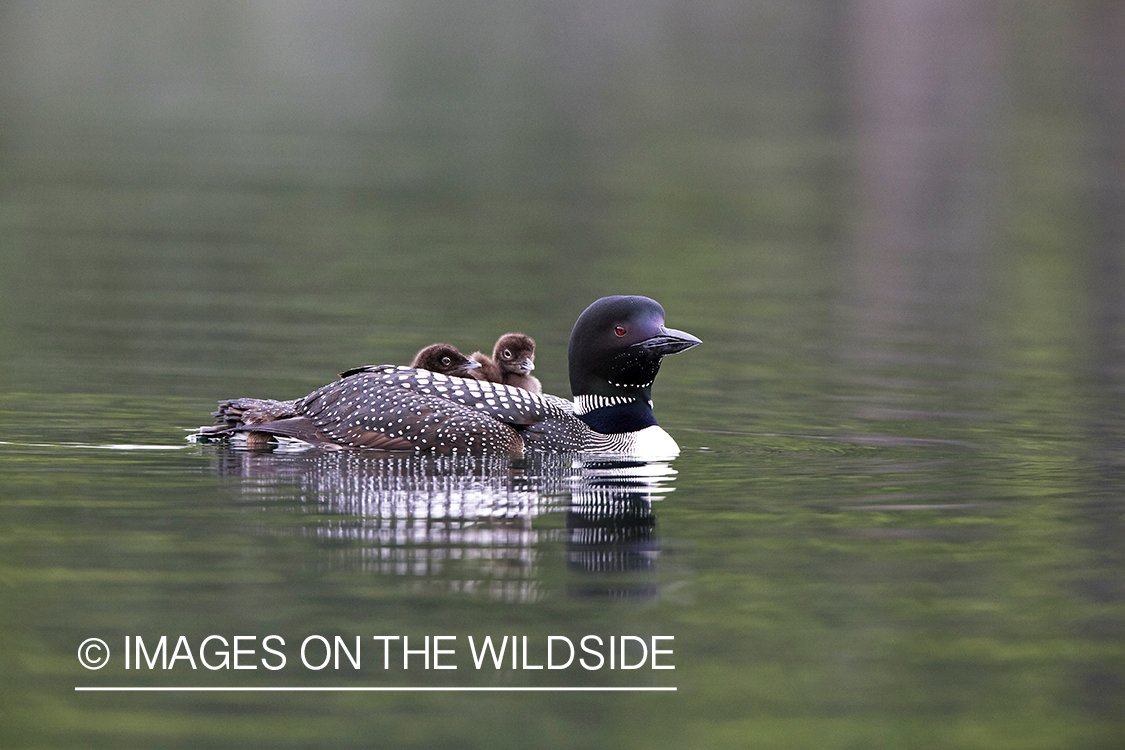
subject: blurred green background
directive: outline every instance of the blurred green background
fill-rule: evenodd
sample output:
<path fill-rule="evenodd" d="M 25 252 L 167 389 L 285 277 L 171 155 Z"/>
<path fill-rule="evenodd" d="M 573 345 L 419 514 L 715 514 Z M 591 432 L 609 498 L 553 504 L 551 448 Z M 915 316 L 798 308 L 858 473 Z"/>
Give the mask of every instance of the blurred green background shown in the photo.
<path fill-rule="evenodd" d="M 7 2 L 0 6 L 0 622 L 0 743 L 7 747 L 385 746 L 390 747 L 1120 748 L 1125 729 L 1125 538 L 1122 509 L 1125 353 L 1125 5 L 1112 2 L 816 1 L 382 2 Z M 386 521 L 358 516 L 301 483 L 299 465 L 280 459 L 224 476 L 227 458 L 182 441 L 223 396 L 299 397 L 355 364 L 403 362 L 433 340 L 484 350 L 505 330 L 523 329 L 538 341 L 537 371 L 546 391 L 567 396 L 566 341 L 576 315 L 599 295 L 648 294 L 705 345 L 666 361 L 654 394 L 657 416 L 683 447 L 672 492 L 656 505 L 658 564 L 648 580 L 660 594 L 639 604 L 574 595 L 586 578 L 567 564 L 559 512 L 532 518 L 521 580 L 535 593 L 517 604 L 457 591 L 464 569 L 395 576 L 355 562 L 373 544 L 324 530 Z M 667 695 L 86 695 L 72 689 L 95 678 L 74 663 L 76 645 L 89 635 L 273 631 L 320 632 L 650 632 L 676 636 L 678 693 Z M 391 553 L 460 548 L 427 536 L 425 543 L 382 542 Z M 479 521 L 493 538 L 508 538 L 505 521 Z"/>

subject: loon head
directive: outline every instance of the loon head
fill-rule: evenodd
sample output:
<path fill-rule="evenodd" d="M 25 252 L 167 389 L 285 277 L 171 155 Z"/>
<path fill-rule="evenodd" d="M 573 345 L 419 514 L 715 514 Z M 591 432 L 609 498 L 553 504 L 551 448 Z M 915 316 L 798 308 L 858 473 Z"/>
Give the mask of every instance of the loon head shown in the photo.
<path fill-rule="evenodd" d="M 572 331 L 568 355 L 571 390 L 574 396 L 632 397 L 646 403 L 651 400 L 651 386 L 658 372 L 663 356 L 678 353 L 701 343 L 700 339 L 688 333 L 665 327 L 665 312 L 657 301 L 641 296 L 612 296 L 597 300 L 580 315 Z"/>
<path fill-rule="evenodd" d="M 503 372 L 519 375 L 524 375 L 534 369 L 535 341 L 530 337 L 521 333 L 506 333 L 498 339 L 494 348 L 493 359 L 500 367 Z"/>
<path fill-rule="evenodd" d="M 448 344 L 437 343 L 428 346 L 419 351 L 412 362 L 411 367 L 453 376 L 470 377 L 470 371 L 480 367 L 479 363 L 468 358 L 455 347 Z"/>

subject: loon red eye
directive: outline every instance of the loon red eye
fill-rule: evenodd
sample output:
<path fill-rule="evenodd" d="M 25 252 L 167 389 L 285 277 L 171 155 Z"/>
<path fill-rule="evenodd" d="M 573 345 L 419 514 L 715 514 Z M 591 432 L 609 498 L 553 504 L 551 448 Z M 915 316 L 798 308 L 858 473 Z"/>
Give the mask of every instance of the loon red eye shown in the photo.
<path fill-rule="evenodd" d="M 615 327 L 615 332 L 618 337 L 623 337 L 626 333 L 626 327 L 619 325 Z"/>

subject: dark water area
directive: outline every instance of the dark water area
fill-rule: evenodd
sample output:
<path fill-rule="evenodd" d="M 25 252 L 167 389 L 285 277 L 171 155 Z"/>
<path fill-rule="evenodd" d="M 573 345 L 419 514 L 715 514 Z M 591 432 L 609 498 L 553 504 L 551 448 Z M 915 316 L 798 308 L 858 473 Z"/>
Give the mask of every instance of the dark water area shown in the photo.
<path fill-rule="evenodd" d="M 1114 3 L 705 2 L 696 3 L 56 4 L 9 2 L 0 11 L 0 498 L 0 745 L 5 747 L 1120 748 L 1125 742 L 1125 233 L 1125 16 Z M 486 351 L 508 329 L 533 335 L 543 390 L 567 397 L 566 342 L 577 314 L 603 294 L 645 294 L 663 303 L 669 325 L 699 335 L 704 345 L 667 359 L 653 390 L 655 415 L 682 448 L 675 460 L 644 464 L 572 456 L 410 457 L 343 451 L 251 451 L 186 441 L 223 397 L 299 398 L 357 364 L 405 362 L 434 340 Z M 105 668 L 85 669 L 78 652 L 88 638 L 102 638 L 111 653 Z M 521 651 L 473 663 L 486 636 Z M 75 691 L 76 687 L 220 688 L 225 691 Z"/>

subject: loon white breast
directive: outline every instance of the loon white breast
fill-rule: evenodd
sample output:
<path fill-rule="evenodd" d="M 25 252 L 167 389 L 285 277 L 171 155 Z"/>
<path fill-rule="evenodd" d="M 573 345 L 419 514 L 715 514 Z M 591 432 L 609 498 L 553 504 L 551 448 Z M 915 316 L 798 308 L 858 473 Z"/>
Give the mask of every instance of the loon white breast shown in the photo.
<path fill-rule="evenodd" d="M 572 451 L 617 453 L 645 457 L 666 457 L 679 453 L 675 441 L 658 425 L 652 411 L 651 388 L 664 355 L 678 353 L 701 343 L 695 336 L 664 326 L 664 309 L 652 299 L 636 296 L 613 296 L 595 301 L 579 317 L 571 333 L 568 360 L 573 402 L 555 396 L 539 394 L 517 387 L 409 367 L 384 365 L 355 368 L 303 398 L 285 402 L 257 399 L 236 399 L 220 402 L 215 425 L 199 428 L 197 439 L 220 439 L 248 433 L 257 439 L 286 436 L 317 445 L 399 451 L 474 452 Z"/>

